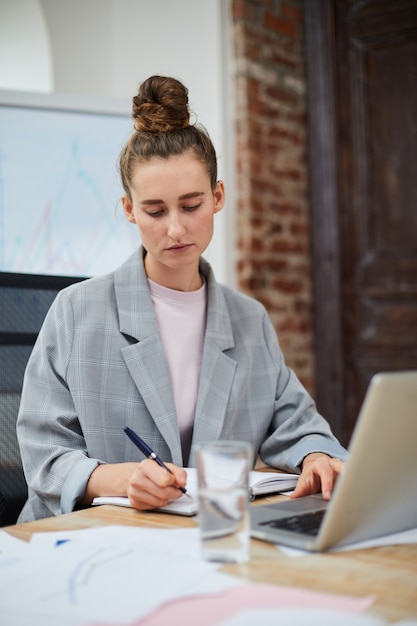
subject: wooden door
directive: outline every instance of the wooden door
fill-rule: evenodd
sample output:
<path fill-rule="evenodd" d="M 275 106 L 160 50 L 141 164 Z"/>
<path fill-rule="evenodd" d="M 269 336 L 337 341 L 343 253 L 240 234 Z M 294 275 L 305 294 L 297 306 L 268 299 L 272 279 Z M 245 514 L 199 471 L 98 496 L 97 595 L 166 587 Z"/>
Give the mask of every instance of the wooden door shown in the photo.
<path fill-rule="evenodd" d="M 378 371 L 417 369 L 417 0 L 306 0 L 305 8 L 310 154 L 310 196 L 312 211 L 312 230 L 315 318 L 317 404 L 343 442 L 348 443 L 370 378 Z"/>

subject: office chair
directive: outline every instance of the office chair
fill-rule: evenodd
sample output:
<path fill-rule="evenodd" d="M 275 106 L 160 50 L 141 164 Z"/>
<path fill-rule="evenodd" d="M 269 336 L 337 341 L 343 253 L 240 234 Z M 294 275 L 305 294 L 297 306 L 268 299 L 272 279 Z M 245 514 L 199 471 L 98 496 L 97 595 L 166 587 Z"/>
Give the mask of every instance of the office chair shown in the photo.
<path fill-rule="evenodd" d="M 27 486 L 24 475 L 16 433 L 16 423 L 19 407 L 25 367 L 46 314 L 57 293 L 66 286 L 85 279 L 80 277 L 48 276 L 0 272 L 0 527 L 15 523 L 27 497 Z"/>
<path fill-rule="evenodd" d="M 0 491 L 0 521 L 2 520 L 5 512 L 6 502 L 4 494 Z"/>
<path fill-rule="evenodd" d="M 3 497 L 3 502 L 0 501 L 0 526 L 4 526 L 16 523 L 19 514 L 27 498 L 27 486 L 23 471 L 16 433 L 16 420 L 18 412 L 20 400 L 20 393 L 0 393 L 0 492 Z"/>

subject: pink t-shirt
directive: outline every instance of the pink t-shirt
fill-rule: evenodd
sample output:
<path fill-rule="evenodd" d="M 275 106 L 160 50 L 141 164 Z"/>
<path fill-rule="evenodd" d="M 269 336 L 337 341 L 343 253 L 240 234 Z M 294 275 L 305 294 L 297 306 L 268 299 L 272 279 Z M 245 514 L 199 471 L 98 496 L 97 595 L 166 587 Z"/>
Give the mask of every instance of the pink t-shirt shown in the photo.
<path fill-rule="evenodd" d="M 149 288 L 166 356 L 171 379 L 182 445 L 184 464 L 187 465 L 191 443 L 195 413 L 206 324 L 206 288 L 205 283 L 198 291 L 184 292 L 173 290 L 160 285 L 148 279 Z"/>

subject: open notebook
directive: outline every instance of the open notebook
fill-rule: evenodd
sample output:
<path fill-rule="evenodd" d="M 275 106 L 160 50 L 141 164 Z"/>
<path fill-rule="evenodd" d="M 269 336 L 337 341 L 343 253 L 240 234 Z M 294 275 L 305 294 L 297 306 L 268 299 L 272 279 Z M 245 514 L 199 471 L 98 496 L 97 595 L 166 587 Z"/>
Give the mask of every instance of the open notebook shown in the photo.
<path fill-rule="evenodd" d="M 253 498 L 259 495 L 289 491 L 295 488 L 298 478 L 298 474 L 290 474 L 271 472 L 266 472 L 254 470 L 250 472 L 249 482 L 250 486 L 250 496 Z M 185 468 L 187 473 L 187 481 L 186 486 L 188 495 L 184 495 L 177 499 L 171 501 L 164 507 L 157 509 L 165 512 L 188 516 L 195 515 L 198 511 L 198 489 L 197 472 L 196 468 Z M 129 507 L 130 503 L 128 497 L 108 497 L 107 496 L 94 498 L 92 505 L 110 504 Z"/>

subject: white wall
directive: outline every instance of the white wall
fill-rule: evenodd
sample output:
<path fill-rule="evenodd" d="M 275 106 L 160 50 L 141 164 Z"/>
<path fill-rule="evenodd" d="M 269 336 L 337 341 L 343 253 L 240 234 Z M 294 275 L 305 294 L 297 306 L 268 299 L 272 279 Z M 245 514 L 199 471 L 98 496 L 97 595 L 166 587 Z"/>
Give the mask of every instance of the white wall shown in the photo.
<path fill-rule="evenodd" d="M 47 28 L 42 8 L 36 0 L 0 0 L 0 88 L 12 90 L 29 90 L 49 92 L 53 90 L 52 61 Z"/>
<path fill-rule="evenodd" d="M 1 46 L 0 89 L 26 89 L 32 91 L 50 91 L 87 95 L 93 98 L 111 97 L 130 102 L 140 82 L 152 74 L 174 75 L 189 87 L 191 109 L 197 113 L 198 121 L 206 126 L 217 149 L 219 160 L 219 176 L 225 180 L 228 199 L 225 210 L 216 216 L 215 236 L 206 256 L 214 267 L 218 280 L 234 285 L 234 208 L 233 97 L 231 74 L 231 48 L 229 40 L 229 0 L 0 0 L 0 40 L 3 31 L 13 24 L 13 43 L 9 39 Z M 49 88 L 45 70 L 49 66 Z M 27 61 L 31 58 L 31 63 L 22 63 L 22 55 Z M 45 50 L 49 64 L 45 62 Z M 36 70 L 35 58 L 39 62 Z"/>

